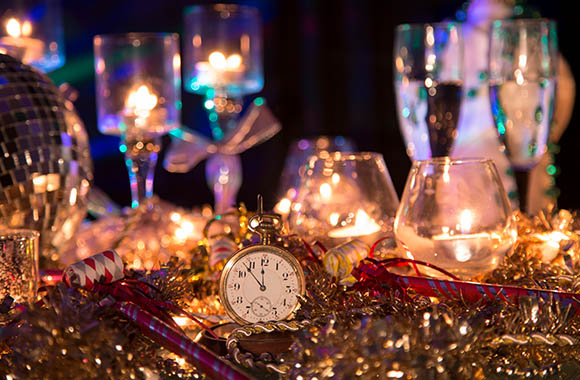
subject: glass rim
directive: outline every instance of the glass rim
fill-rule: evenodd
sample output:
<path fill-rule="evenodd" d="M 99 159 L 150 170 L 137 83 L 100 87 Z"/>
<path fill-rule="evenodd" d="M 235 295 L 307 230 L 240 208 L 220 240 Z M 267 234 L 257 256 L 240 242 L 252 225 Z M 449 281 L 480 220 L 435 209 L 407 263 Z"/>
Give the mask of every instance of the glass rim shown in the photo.
<path fill-rule="evenodd" d="M 434 157 L 429 159 L 423 160 L 417 160 L 413 161 L 413 166 L 426 166 L 431 165 L 435 166 L 442 165 L 462 165 L 485 164 L 491 164 L 495 166 L 495 163 L 493 159 L 484 157 L 475 157 L 453 158 L 446 156 L 444 157 Z"/>
<path fill-rule="evenodd" d="M 551 26 L 557 26 L 557 21 L 553 19 L 547 18 L 520 18 L 516 19 L 496 19 L 491 21 L 492 29 L 496 23 L 506 24 L 510 25 L 527 24 L 547 24 Z"/>
<path fill-rule="evenodd" d="M 0 241 L 8 238 L 15 239 L 15 238 L 21 240 L 35 238 L 37 238 L 41 235 L 38 231 L 30 229 L 18 228 L 9 228 L 5 229 L 0 229 Z"/>
<path fill-rule="evenodd" d="M 455 21 L 441 21 L 437 22 L 433 22 L 415 23 L 405 23 L 399 24 L 395 26 L 395 31 L 405 31 L 413 29 L 423 29 L 427 25 L 437 27 L 441 27 L 449 25 L 454 25 L 460 28 L 462 23 Z"/>
<path fill-rule="evenodd" d="M 126 33 L 121 33 L 99 34 L 93 36 L 93 43 L 98 39 L 104 40 L 113 41 L 129 41 L 140 38 L 143 39 L 154 39 L 163 40 L 169 38 L 173 40 L 179 40 L 179 33 L 163 32 L 128 32 Z"/>
<path fill-rule="evenodd" d="M 384 160 L 383 154 L 379 152 L 365 151 L 358 151 L 354 152 L 350 151 L 328 151 L 330 152 L 315 154 L 311 156 L 317 160 L 324 160 L 331 159 L 335 161 L 355 161 L 371 160 L 375 158 L 380 158 Z"/>
<path fill-rule="evenodd" d="M 184 7 L 183 14 L 187 15 L 195 13 L 202 13 L 206 12 L 210 13 L 215 13 L 227 10 L 227 11 L 242 14 L 252 14 L 259 15 L 260 13 L 259 8 L 254 6 L 246 5 L 233 4 L 223 3 L 215 3 L 211 4 L 200 4 L 192 5 Z M 223 6 L 223 9 L 218 9 Z"/>

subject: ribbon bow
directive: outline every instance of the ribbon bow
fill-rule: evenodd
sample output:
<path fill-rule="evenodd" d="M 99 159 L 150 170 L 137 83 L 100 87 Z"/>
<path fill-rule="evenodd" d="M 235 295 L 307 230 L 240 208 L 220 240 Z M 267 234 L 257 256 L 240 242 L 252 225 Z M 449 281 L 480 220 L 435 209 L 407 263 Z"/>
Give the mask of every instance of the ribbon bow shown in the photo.
<path fill-rule="evenodd" d="M 220 141 L 212 141 L 198 133 L 182 127 L 169 132 L 173 137 L 171 146 L 164 161 L 164 166 L 169 172 L 185 173 L 207 158 L 208 162 L 206 166 L 206 177 L 208 184 L 215 194 L 216 204 L 215 211 L 219 213 L 224 211 L 235 202 L 235 198 L 242 181 L 242 174 L 241 163 L 238 155 L 252 147 L 268 140 L 281 130 L 281 125 L 264 102 L 258 102 L 254 101 L 234 128 L 228 131 Z"/>

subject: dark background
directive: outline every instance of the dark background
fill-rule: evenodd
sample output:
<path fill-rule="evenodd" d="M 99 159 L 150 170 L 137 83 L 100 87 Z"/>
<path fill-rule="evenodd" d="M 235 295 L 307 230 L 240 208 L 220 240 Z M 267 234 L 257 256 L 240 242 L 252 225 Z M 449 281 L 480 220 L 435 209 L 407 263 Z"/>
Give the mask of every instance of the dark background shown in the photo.
<path fill-rule="evenodd" d="M 295 138 L 320 135 L 342 135 L 350 137 L 357 143 L 359 150 L 379 152 L 383 154 L 395 186 L 400 196 L 410 165 L 398 127 L 392 83 L 392 46 L 394 26 L 401 23 L 437 21 L 455 16 L 464 2 L 445 0 L 366 1 L 362 0 L 311 1 L 304 0 L 269 1 L 240 1 L 261 9 L 263 22 L 265 87 L 261 93 L 283 125 L 282 131 L 271 140 L 242 154 L 244 182 L 237 198 L 253 209 L 257 192 L 264 194 L 266 207 L 272 207 L 276 200 L 278 181 L 289 144 Z M 188 5 L 204 3 L 179 0 L 152 1 L 142 0 L 64 0 L 64 16 L 67 64 L 50 75 L 57 83 L 68 81 L 81 92 L 76 105 L 91 137 L 91 146 L 95 167 L 95 183 L 124 207 L 130 203 L 128 179 L 117 139 L 99 134 L 96 123 L 92 39 L 95 34 L 129 32 L 182 32 L 182 9 Z M 561 151 L 555 159 L 559 170 L 557 184 L 561 191 L 559 207 L 580 209 L 580 189 L 578 149 L 580 145 L 580 130 L 577 126 L 580 107 L 577 102 L 571 122 L 560 143 Z M 214 202 L 205 181 L 203 163 L 187 174 L 169 174 L 159 165 L 156 172 L 155 191 L 160 197 L 186 207 Z M 575 77 L 580 79 L 580 65 L 578 52 L 577 13 L 571 9 L 573 2 L 557 1 L 527 1 L 524 6 L 537 8 L 543 16 L 555 19 L 558 23 L 560 50 L 569 62 Z M 209 130 L 200 96 L 183 93 L 182 121 L 185 125 L 207 134 Z"/>

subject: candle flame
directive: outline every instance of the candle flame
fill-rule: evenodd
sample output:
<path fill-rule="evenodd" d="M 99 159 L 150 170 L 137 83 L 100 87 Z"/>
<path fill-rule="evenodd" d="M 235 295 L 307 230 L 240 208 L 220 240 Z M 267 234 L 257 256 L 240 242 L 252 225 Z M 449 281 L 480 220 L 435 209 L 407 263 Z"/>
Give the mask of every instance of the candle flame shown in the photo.
<path fill-rule="evenodd" d="M 16 38 L 23 37 L 27 37 L 31 35 L 32 31 L 32 25 L 29 21 L 25 21 L 21 24 L 19 20 L 15 18 L 10 18 L 5 25 L 7 34 L 12 37 Z"/>
<path fill-rule="evenodd" d="M 327 183 L 324 183 L 320 186 L 319 191 L 321 196 L 325 199 L 329 199 L 332 195 L 332 190 L 331 186 Z"/>
<path fill-rule="evenodd" d="M 227 68 L 230 69 L 236 69 L 240 67 L 241 65 L 242 59 L 240 55 L 238 54 L 231 54 L 227 59 Z"/>
<path fill-rule="evenodd" d="M 460 229 L 462 233 L 469 233 L 471 229 L 473 221 L 473 216 L 471 211 L 466 209 L 461 212 L 460 217 Z"/>
<path fill-rule="evenodd" d="M 127 100 L 127 107 L 133 110 L 134 114 L 139 117 L 148 117 L 152 109 L 157 105 L 158 101 L 157 96 L 151 93 L 146 85 L 142 85 L 135 91 L 131 92 Z"/>
<path fill-rule="evenodd" d="M 225 55 L 221 52 L 217 51 L 213 51 L 209 56 L 209 61 L 210 65 L 216 69 L 220 70 L 224 70 L 225 69 L 227 64 Z"/>
<path fill-rule="evenodd" d="M 340 228 L 330 231 L 328 234 L 329 237 L 337 238 L 346 237 L 351 237 L 369 235 L 378 232 L 381 228 L 363 209 L 359 209 L 356 213 L 354 225 Z"/>
<path fill-rule="evenodd" d="M 6 33 L 12 37 L 16 38 L 20 37 L 22 33 L 21 26 L 20 22 L 18 20 L 14 18 L 10 18 L 7 22 L 5 28 L 6 26 Z"/>
<path fill-rule="evenodd" d="M 215 69 L 224 71 L 225 70 L 235 70 L 239 69 L 242 64 L 242 57 L 238 54 L 233 54 L 227 57 L 220 51 L 215 51 L 210 54 L 208 59 L 211 66 Z"/>

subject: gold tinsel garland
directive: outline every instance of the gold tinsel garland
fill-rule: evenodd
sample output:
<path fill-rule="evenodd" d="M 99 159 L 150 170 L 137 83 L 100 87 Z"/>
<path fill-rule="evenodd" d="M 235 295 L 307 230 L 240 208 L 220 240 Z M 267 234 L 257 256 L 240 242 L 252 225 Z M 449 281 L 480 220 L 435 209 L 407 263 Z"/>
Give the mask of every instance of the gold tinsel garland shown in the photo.
<path fill-rule="evenodd" d="M 466 304 L 461 301 L 445 301 L 387 288 L 380 295 L 346 288 L 326 273 L 323 267 L 311 258 L 301 239 L 287 236 L 275 242 L 292 251 L 303 263 L 307 280 L 307 291 L 296 319 L 305 328 L 295 334 L 291 350 L 276 358 L 269 357 L 267 365 L 284 369 L 284 377 L 300 379 L 401 378 L 490 378 L 566 375 L 580 369 L 580 319 L 570 307 L 566 308 L 554 301 L 548 302 L 534 298 L 522 298 L 518 306 L 499 302 L 484 304 Z M 143 336 L 137 328 L 119 315 L 98 306 L 99 299 L 81 290 L 68 289 L 61 284 L 48 292 L 44 307 L 33 307 L 19 316 L 18 323 L 0 328 L 0 377 L 16 379 L 67 378 L 145 378 L 154 372 L 163 379 L 204 377 L 193 368 L 185 366 L 180 358 L 170 355 Z M 551 210 L 532 218 L 518 215 L 519 239 L 516 247 L 501 266 L 480 280 L 487 282 L 577 292 L 580 284 L 577 254 L 579 247 L 572 213 Z M 210 314 L 221 312 L 216 296 L 217 290 L 205 260 L 180 264 L 174 260 L 161 270 L 147 275 L 129 271 L 130 277 L 143 279 L 159 289 L 158 298 L 176 303 L 189 311 Z M 561 243 L 556 256 L 548 262 L 543 261 L 544 240 L 537 238 L 557 230 L 569 238 Z"/>

